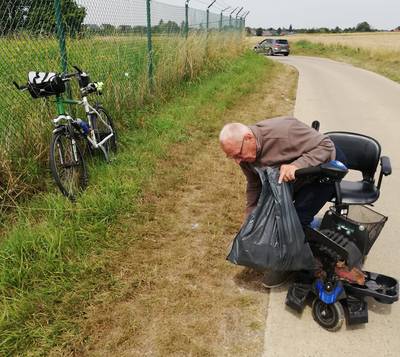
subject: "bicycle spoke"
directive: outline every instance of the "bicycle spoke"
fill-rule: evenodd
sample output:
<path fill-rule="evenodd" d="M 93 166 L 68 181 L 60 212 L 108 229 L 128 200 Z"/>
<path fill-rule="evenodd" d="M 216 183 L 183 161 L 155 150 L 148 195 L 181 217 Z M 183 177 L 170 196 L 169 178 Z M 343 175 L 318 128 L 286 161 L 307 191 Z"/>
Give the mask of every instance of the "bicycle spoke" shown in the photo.
<path fill-rule="evenodd" d="M 74 199 L 77 193 L 85 187 L 86 183 L 86 169 L 78 147 L 74 139 L 64 133 L 58 133 L 54 139 L 54 145 L 51 157 L 51 165 L 53 176 L 64 195 L 68 196 L 69 198 Z"/>

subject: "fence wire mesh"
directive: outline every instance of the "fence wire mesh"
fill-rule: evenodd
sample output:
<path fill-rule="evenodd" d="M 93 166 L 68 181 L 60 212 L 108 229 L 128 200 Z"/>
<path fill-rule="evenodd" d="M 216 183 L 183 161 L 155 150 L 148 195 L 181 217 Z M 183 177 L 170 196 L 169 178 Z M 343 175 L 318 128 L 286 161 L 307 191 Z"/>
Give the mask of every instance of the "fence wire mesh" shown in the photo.
<path fill-rule="evenodd" d="M 234 42 L 234 32 L 243 28 L 243 22 L 220 13 L 208 12 L 183 6 L 176 6 L 151 0 L 150 12 L 151 29 L 147 27 L 148 22 L 146 0 L 0 0 L 0 205 L 7 197 L 14 199 L 27 190 L 42 189 L 45 181 L 40 179 L 46 169 L 48 145 L 52 128 L 51 119 L 56 116 L 56 106 L 50 99 L 33 99 L 25 92 L 19 92 L 13 85 L 13 81 L 22 84 L 27 83 L 27 72 L 32 71 L 55 72 L 72 71 L 72 65 L 77 65 L 89 73 L 92 80 L 103 81 L 105 85 L 103 102 L 112 113 L 118 126 L 123 127 L 130 124 L 123 114 L 142 104 L 150 88 L 148 75 L 154 76 L 155 93 L 161 93 L 167 87 L 199 72 L 207 56 L 222 56 L 216 52 L 207 55 L 207 43 L 215 41 L 209 33 L 223 32 Z M 154 74 L 149 72 L 149 60 L 154 61 Z M 76 98 L 79 94 L 76 87 L 72 85 L 72 96 Z M 153 49 L 149 47 L 148 29 L 152 39 Z M 224 9 L 217 2 L 215 11 Z M 205 5 L 200 0 L 199 4 L 205 9 Z"/>

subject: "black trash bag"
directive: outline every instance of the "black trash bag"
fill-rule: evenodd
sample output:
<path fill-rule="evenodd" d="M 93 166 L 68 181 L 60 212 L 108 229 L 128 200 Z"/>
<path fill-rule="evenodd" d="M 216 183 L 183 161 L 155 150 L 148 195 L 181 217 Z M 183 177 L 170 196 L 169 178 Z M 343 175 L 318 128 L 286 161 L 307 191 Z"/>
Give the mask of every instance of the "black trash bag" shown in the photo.
<path fill-rule="evenodd" d="M 269 269 L 279 271 L 307 270 L 315 268 L 315 262 L 309 244 L 305 242 L 305 236 L 293 203 L 290 183 L 278 184 L 279 172 L 278 168 L 267 167 L 262 169 L 255 168 L 260 177 L 262 185 L 262 190 L 256 207 L 250 215 L 235 238 L 230 253 L 226 259 L 233 263 L 259 269 Z"/>

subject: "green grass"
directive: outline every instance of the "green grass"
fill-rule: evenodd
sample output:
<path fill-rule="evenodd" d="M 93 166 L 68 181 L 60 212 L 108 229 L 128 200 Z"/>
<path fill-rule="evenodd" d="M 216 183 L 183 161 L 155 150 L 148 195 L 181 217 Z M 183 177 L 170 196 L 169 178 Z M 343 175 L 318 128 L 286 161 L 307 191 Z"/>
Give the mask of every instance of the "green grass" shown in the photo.
<path fill-rule="evenodd" d="M 156 175 L 156 164 L 168 158 L 168 152 L 175 144 L 198 145 L 199 140 L 213 136 L 220 123 L 217 119 L 224 111 L 253 90 L 257 83 L 261 83 L 276 65 L 249 52 L 231 63 L 220 73 L 205 75 L 195 82 L 184 84 L 176 88 L 175 99 L 166 104 L 159 103 L 131 119 L 140 123 L 140 128 L 121 131 L 121 150 L 115 162 L 110 165 L 96 165 L 91 168 L 90 186 L 74 205 L 58 194 L 41 193 L 28 203 L 23 205 L 3 223 L 2 229 L 4 233 L 0 247 L 0 294 L 1 298 L 0 343 L 0 355 L 46 355 L 51 347 L 78 333 L 75 320 L 79 318 L 92 295 L 116 284 L 102 254 L 112 247 L 122 249 L 129 243 L 118 238 L 117 230 L 129 230 L 129 225 L 134 223 L 139 200 L 146 182 Z M 194 130 L 200 134 L 200 138 L 192 135 Z"/>
<path fill-rule="evenodd" d="M 328 45 L 320 43 L 316 43 L 305 40 L 301 40 L 292 42 L 292 53 L 295 55 L 300 55 L 324 57 L 350 63 L 354 65 L 380 74 L 395 81 L 400 83 L 400 67 L 399 52 L 385 50 L 379 51 L 375 48 L 368 49 L 346 46 L 338 44 L 332 45 Z"/>
<path fill-rule="evenodd" d="M 235 34 L 213 34 L 207 39 L 205 35 L 192 35 L 186 40 L 181 36 L 154 38 L 154 64 L 155 86 L 153 94 L 149 95 L 149 86 L 147 76 L 147 43 L 145 37 L 135 36 L 119 36 L 93 37 L 78 39 L 67 39 L 68 69 L 72 71 L 72 65 L 77 65 L 90 74 L 92 80 L 103 81 L 105 85 L 101 101 L 112 115 L 119 130 L 138 126 L 135 116 L 129 115 L 133 111 L 138 112 L 143 106 L 150 105 L 158 100 L 167 98 L 174 93 L 174 89 L 182 81 L 195 79 L 204 72 L 213 71 L 223 68 L 226 63 L 243 51 L 242 40 Z M 0 39 L 0 71 L 1 75 L 0 92 L 0 204 L 5 201 L 9 202 L 20 196 L 28 196 L 35 192 L 47 190 L 51 184 L 42 178 L 47 176 L 48 147 L 53 126 L 51 120 L 56 115 L 55 104 L 48 100 L 40 99 L 33 100 L 27 92 L 19 93 L 11 82 L 26 83 L 28 71 L 61 71 L 58 41 L 54 38 L 37 38 L 23 34 L 13 39 Z M 73 96 L 78 97 L 77 84 L 73 82 Z M 78 110 L 79 117 L 84 118 L 84 111 Z"/>

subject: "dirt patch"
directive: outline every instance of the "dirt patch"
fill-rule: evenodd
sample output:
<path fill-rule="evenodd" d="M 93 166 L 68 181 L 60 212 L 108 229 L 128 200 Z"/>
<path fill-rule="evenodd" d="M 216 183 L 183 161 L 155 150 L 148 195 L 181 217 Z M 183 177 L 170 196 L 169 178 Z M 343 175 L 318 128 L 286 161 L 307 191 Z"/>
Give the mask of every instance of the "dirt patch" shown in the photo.
<path fill-rule="evenodd" d="M 82 332 L 79 338 L 62 350 L 53 351 L 52 355 L 129 356 L 254 356 L 262 354 L 268 296 L 268 292 L 260 286 L 260 274 L 251 270 L 231 265 L 225 259 L 232 239 L 240 226 L 243 215 L 245 180 L 235 163 L 226 159 L 220 151 L 217 137 L 218 129 L 224 122 L 239 121 L 250 123 L 264 118 L 292 113 L 297 76 L 293 69 L 279 65 L 272 78 L 266 78 L 261 88 L 247 96 L 219 120 L 211 134 L 198 133 L 194 135 L 193 144 L 181 144 L 174 147 L 169 156 L 160 166 L 159 173 L 149 185 L 144 196 L 139 215 L 125 216 L 115 234 L 130 242 L 123 251 L 109 252 L 109 269 L 115 277 L 115 287 L 98 295 L 86 312 L 85 320 L 79 322 Z"/>

